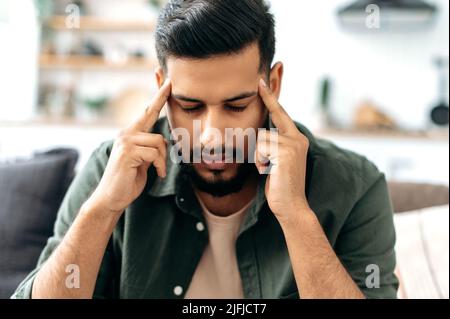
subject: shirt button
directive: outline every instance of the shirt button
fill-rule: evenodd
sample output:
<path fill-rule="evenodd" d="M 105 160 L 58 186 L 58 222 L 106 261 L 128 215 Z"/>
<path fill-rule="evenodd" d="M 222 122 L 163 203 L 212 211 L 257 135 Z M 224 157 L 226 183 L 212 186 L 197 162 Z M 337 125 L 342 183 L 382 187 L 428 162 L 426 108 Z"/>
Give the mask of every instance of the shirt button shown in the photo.
<path fill-rule="evenodd" d="M 186 200 L 184 198 L 180 198 L 180 202 L 184 202 Z"/>
<path fill-rule="evenodd" d="M 200 232 L 204 231 L 205 229 L 205 227 L 203 223 L 202 222 L 198 222 L 196 225 L 196 229 Z"/>
<path fill-rule="evenodd" d="M 180 286 L 176 286 L 173 291 L 176 296 L 181 296 L 181 295 L 183 292 L 183 288 Z"/>

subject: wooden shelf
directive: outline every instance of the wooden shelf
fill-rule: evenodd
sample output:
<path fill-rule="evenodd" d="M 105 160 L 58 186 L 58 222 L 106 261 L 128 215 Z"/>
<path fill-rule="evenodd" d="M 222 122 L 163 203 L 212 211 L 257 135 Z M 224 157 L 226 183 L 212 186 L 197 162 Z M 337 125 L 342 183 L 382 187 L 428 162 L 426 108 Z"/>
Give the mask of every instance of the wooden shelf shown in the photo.
<path fill-rule="evenodd" d="M 40 68 L 44 70 L 60 70 L 81 71 L 85 70 L 110 71 L 153 71 L 157 65 L 156 61 L 145 58 L 129 58 L 125 63 L 115 63 L 107 61 L 102 57 L 92 56 L 78 56 L 74 55 L 62 56 L 42 54 L 40 57 Z"/>
<path fill-rule="evenodd" d="M 120 32 L 153 32 L 155 29 L 155 21 L 127 21 L 108 19 L 91 16 L 84 16 L 80 17 L 80 23 L 79 28 L 72 28 L 66 24 L 67 16 L 53 16 L 44 23 L 49 27 L 55 30 L 76 32 L 81 31 Z"/>

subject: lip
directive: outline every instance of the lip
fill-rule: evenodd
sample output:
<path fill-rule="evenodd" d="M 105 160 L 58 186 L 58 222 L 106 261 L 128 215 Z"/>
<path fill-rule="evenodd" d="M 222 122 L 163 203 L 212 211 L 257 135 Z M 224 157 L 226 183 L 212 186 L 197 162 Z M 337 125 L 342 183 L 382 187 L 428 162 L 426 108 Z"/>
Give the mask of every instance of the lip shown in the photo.
<path fill-rule="evenodd" d="M 202 163 L 207 169 L 212 170 L 224 170 L 227 166 L 231 164 L 232 163 L 226 163 L 226 158 L 224 154 L 223 156 L 213 157 L 207 156 L 206 158 L 204 155 L 202 162 Z"/>
<path fill-rule="evenodd" d="M 225 170 L 228 164 L 224 162 L 219 162 L 207 163 L 203 162 L 203 165 L 209 170 L 221 171 Z"/>

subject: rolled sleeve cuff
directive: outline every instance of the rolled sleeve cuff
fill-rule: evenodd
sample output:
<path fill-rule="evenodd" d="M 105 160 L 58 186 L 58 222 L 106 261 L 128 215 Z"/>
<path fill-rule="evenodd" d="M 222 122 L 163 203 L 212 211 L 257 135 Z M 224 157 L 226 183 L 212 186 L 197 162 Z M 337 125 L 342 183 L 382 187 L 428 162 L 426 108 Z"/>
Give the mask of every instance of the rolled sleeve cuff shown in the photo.
<path fill-rule="evenodd" d="M 33 285 L 38 269 L 36 269 L 25 278 L 18 287 L 14 293 L 10 298 L 13 299 L 32 299 L 32 291 Z"/>

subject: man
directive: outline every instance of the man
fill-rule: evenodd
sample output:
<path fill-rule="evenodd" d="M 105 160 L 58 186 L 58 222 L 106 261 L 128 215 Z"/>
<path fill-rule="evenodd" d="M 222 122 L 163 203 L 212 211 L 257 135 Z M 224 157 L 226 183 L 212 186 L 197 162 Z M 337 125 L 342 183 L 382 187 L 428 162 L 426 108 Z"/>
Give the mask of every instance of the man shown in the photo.
<path fill-rule="evenodd" d="M 60 209 L 53 237 L 49 239 L 36 268 L 19 287 L 14 296 L 18 298 L 363 298 L 395 298 L 398 282 L 393 272 L 395 267 L 393 216 L 384 176 L 364 158 L 316 138 L 303 126 L 294 122 L 278 102 L 282 84 L 283 64 L 272 64 L 275 48 L 274 20 L 263 0 L 171 0 L 162 11 L 157 28 L 156 45 L 160 66 L 155 75 L 160 88 L 152 103 L 135 123 L 123 131 L 115 141 L 103 144 L 92 156 L 89 162 L 73 183 Z M 237 146 L 237 137 L 226 143 L 213 132 L 225 137 L 228 128 L 257 132 L 257 140 L 252 142 L 251 134 L 245 136 L 243 145 Z M 167 104 L 168 117 L 158 120 L 160 111 Z M 188 133 L 188 142 L 180 140 L 179 128 Z M 245 159 L 244 164 L 236 161 L 239 154 Z M 200 153 L 201 161 L 193 160 Z"/>

